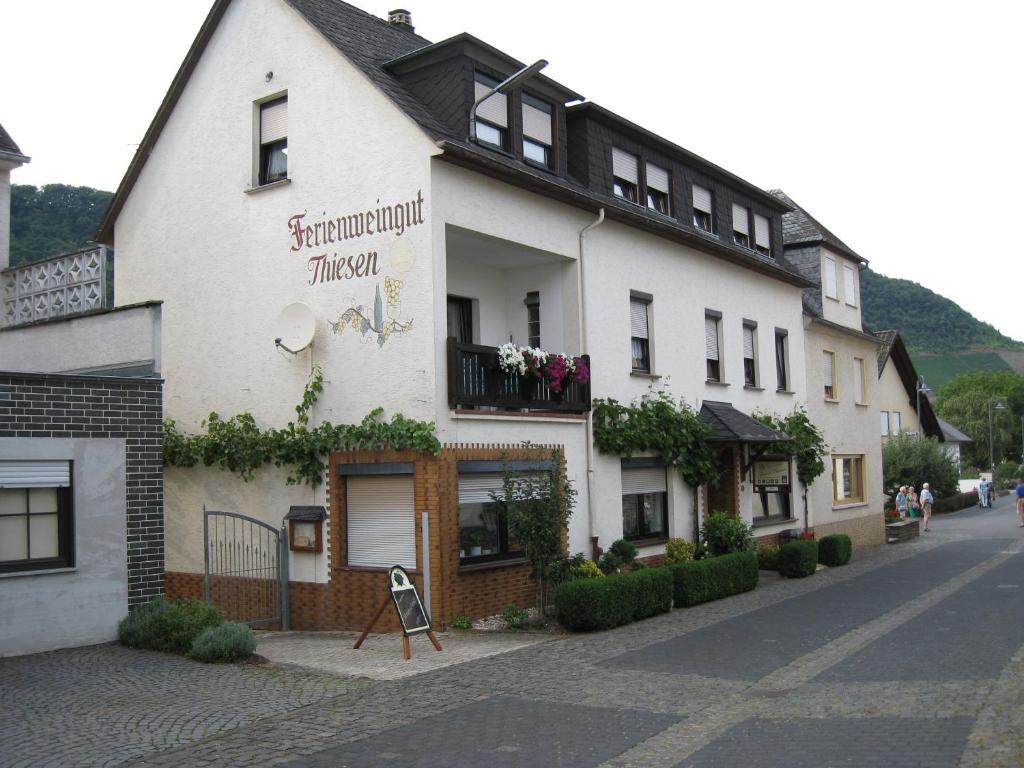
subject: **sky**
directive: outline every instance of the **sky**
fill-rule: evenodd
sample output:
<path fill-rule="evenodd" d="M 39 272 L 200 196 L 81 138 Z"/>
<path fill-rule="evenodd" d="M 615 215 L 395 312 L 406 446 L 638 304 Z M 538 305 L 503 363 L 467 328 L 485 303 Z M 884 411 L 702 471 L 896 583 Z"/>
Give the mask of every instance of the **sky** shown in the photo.
<path fill-rule="evenodd" d="M 543 57 L 550 62 L 545 74 L 592 100 L 766 189 L 781 188 L 884 275 L 914 280 L 944 295 L 1009 336 L 1024 341 L 1024 280 L 1021 216 L 1024 205 L 1024 100 L 1022 96 L 1024 3 L 984 0 L 971 3 L 860 0 L 855 3 L 775 1 L 583 3 L 524 0 L 505 5 L 451 0 L 403 0 L 419 33 L 433 42 L 466 31 L 527 63 Z M 3 11 L 9 34 L 0 50 L 0 121 L 32 161 L 12 174 L 13 184 L 63 183 L 115 190 L 213 0 L 52 0 L 46 3 L 13 2 Z M 397 4 L 359 0 L 354 4 L 382 18 Z"/>

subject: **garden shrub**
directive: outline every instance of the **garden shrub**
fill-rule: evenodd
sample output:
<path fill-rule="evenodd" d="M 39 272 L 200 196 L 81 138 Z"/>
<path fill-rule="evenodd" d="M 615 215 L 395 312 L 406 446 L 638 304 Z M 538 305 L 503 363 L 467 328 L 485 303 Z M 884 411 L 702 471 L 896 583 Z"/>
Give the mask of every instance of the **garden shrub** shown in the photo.
<path fill-rule="evenodd" d="M 464 630 L 471 630 L 473 625 L 471 620 L 464 614 L 457 614 L 452 620 L 450 625 L 453 629 Z"/>
<path fill-rule="evenodd" d="M 773 545 L 761 547 L 757 550 L 757 557 L 760 570 L 778 571 L 779 567 L 779 555 L 780 547 Z"/>
<path fill-rule="evenodd" d="M 671 572 L 666 568 L 648 568 L 626 575 L 626 580 L 633 592 L 632 601 L 634 606 L 633 619 L 639 620 L 670 611 L 672 607 L 673 593 L 673 580 Z"/>
<path fill-rule="evenodd" d="M 599 579 L 579 579 L 563 583 L 555 591 L 554 599 L 559 622 L 568 630 L 576 632 L 602 630 L 624 625 L 633 621 L 669 611 L 672 603 L 672 578 L 667 568 L 650 568 L 630 573 L 615 574 Z"/>
<path fill-rule="evenodd" d="M 757 555 L 752 551 L 734 553 L 690 562 L 679 563 L 670 567 L 673 578 L 673 597 L 676 608 L 691 606 L 747 591 L 753 590 L 757 586 L 759 565 Z"/>
<path fill-rule="evenodd" d="M 708 545 L 713 555 L 717 556 L 737 552 L 752 550 L 755 546 L 753 528 L 743 520 L 721 511 L 716 511 L 709 514 L 701 529 L 701 537 Z"/>
<path fill-rule="evenodd" d="M 550 583 L 556 586 L 561 583 L 579 578 L 589 578 L 604 577 L 603 573 L 595 562 L 586 557 L 583 553 L 577 553 L 569 557 L 563 557 L 551 564 L 548 577 Z"/>
<path fill-rule="evenodd" d="M 217 626 L 223 622 L 223 616 L 218 609 L 195 599 L 178 600 L 169 603 L 159 598 L 138 609 L 123 620 L 118 626 L 118 636 L 122 643 L 134 647 L 180 654 L 188 654 L 194 640 L 205 628 Z"/>
<path fill-rule="evenodd" d="M 252 655 L 256 648 L 257 643 L 254 633 L 248 625 L 237 622 L 225 622 L 215 626 L 208 626 L 193 640 L 189 654 L 195 660 L 208 663 L 241 661 Z"/>
<path fill-rule="evenodd" d="M 167 610 L 169 605 L 164 598 L 160 596 L 137 608 L 120 621 L 117 628 L 118 641 L 123 645 L 135 648 L 153 648 L 156 643 L 156 631 L 160 614 Z"/>
<path fill-rule="evenodd" d="M 623 539 L 615 541 L 601 557 L 598 563 L 601 570 L 607 574 L 618 572 L 625 567 L 634 566 L 637 553 L 635 545 Z"/>
<path fill-rule="evenodd" d="M 933 513 L 939 514 L 952 512 L 978 505 L 979 499 L 977 488 L 966 492 L 956 494 L 936 500 L 932 508 Z"/>
<path fill-rule="evenodd" d="M 832 534 L 824 537 L 819 541 L 818 552 L 818 562 L 829 567 L 841 566 L 846 564 L 850 561 L 852 554 L 852 543 L 850 537 L 845 534 Z"/>
<path fill-rule="evenodd" d="M 668 539 L 665 546 L 665 564 L 672 565 L 679 562 L 686 562 L 694 559 L 695 545 L 681 538 L 675 537 Z"/>
<path fill-rule="evenodd" d="M 525 626 L 529 619 L 529 612 L 512 603 L 508 603 L 503 611 L 502 616 L 509 628 L 515 629 L 519 629 Z"/>
<path fill-rule="evenodd" d="M 798 540 L 789 542 L 780 548 L 779 559 L 779 573 L 788 578 L 801 578 L 812 575 L 816 570 L 818 559 L 818 542 L 814 540 Z"/>

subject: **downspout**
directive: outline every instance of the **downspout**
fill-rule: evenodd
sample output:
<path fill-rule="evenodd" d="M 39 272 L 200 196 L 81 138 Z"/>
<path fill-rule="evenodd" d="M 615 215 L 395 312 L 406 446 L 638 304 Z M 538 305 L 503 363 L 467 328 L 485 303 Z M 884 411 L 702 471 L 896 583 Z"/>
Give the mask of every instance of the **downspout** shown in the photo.
<path fill-rule="evenodd" d="M 579 234 L 579 251 L 577 275 L 578 303 L 578 320 L 580 332 L 581 355 L 588 354 L 588 350 L 586 326 L 586 304 L 584 290 L 584 239 L 587 232 L 601 225 L 605 218 L 605 208 L 599 208 L 598 218 L 581 230 Z M 592 555 L 596 560 L 596 540 L 594 533 L 596 529 L 595 512 L 593 500 L 593 479 L 594 471 L 593 448 L 593 432 L 592 411 L 588 411 L 586 415 L 586 469 L 587 491 L 588 537 L 591 541 Z"/>

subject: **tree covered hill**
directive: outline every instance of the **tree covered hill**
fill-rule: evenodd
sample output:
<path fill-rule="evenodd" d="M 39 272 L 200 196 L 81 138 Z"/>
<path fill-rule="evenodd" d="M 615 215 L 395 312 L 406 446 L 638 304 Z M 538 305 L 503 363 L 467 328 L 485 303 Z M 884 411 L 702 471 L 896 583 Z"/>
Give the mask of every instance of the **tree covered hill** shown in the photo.
<path fill-rule="evenodd" d="M 894 329 L 899 331 L 910 353 L 948 353 L 972 350 L 1015 349 L 1024 347 L 1022 343 L 1005 336 L 994 327 L 975 318 L 954 302 L 912 281 L 887 277 L 869 269 L 861 272 L 861 288 L 864 322 L 874 330 Z"/>
<path fill-rule="evenodd" d="M 11 265 L 18 265 L 78 249 L 93 239 L 102 217 L 110 203 L 113 193 L 86 187 L 78 187 L 61 184 L 49 184 L 40 188 L 30 185 L 11 185 Z"/>

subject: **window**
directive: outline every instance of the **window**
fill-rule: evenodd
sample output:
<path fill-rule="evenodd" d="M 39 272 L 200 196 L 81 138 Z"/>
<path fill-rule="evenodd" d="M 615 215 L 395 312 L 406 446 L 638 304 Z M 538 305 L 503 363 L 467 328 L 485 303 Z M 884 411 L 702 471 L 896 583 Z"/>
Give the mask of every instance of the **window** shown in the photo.
<path fill-rule="evenodd" d="M 388 568 L 396 564 L 408 568 L 416 568 L 416 549 L 413 477 L 409 475 L 352 476 L 346 477 L 347 565 L 354 566 Z"/>
<path fill-rule="evenodd" d="M 881 421 L 881 436 L 888 436 L 890 433 L 889 412 L 885 411 L 880 411 Z"/>
<path fill-rule="evenodd" d="M 755 462 L 753 468 L 753 488 L 755 496 L 754 522 L 771 519 L 775 520 L 792 518 L 791 493 L 790 462 L 785 456 L 779 455 L 773 456 L 769 455 Z"/>
<path fill-rule="evenodd" d="M 766 256 L 770 256 L 770 245 L 771 241 L 770 234 L 770 224 L 769 219 L 758 214 L 754 214 L 755 236 L 755 247 L 758 252 Z"/>
<path fill-rule="evenodd" d="M 632 351 L 632 370 L 636 372 L 651 373 L 649 319 L 649 309 L 650 301 L 642 298 L 632 297 L 630 303 L 631 345 Z"/>
<path fill-rule="evenodd" d="M 855 402 L 859 404 L 866 404 L 866 394 L 865 392 L 866 384 L 864 372 L 865 372 L 864 359 L 857 357 L 853 357 L 854 381 Z"/>
<path fill-rule="evenodd" d="M 843 456 L 835 455 L 832 458 L 833 472 L 834 504 L 841 504 L 862 502 L 864 498 L 863 473 L 864 465 L 864 457 L 860 455 Z"/>
<path fill-rule="evenodd" d="M 636 156 L 613 147 L 612 151 L 613 169 L 613 193 L 618 197 L 633 203 L 638 203 L 638 161 Z"/>
<path fill-rule="evenodd" d="M 743 325 L 743 348 L 744 382 L 747 387 L 757 387 L 756 344 L 756 324 L 745 322 Z"/>
<path fill-rule="evenodd" d="M 777 389 L 780 391 L 788 391 L 788 333 L 784 330 L 776 329 L 775 334 L 775 347 L 777 382 Z"/>
<path fill-rule="evenodd" d="M 652 468 L 622 469 L 622 495 L 623 537 L 627 540 L 650 539 L 663 539 L 668 537 L 666 469 L 662 466 Z"/>
<path fill-rule="evenodd" d="M 507 151 L 508 147 L 508 104 L 506 94 L 495 93 L 478 105 L 476 113 L 475 135 L 479 142 L 485 143 Z M 475 76 L 475 99 L 479 99 L 491 89 L 499 85 L 499 81 L 476 71 Z"/>
<path fill-rule="evenodd" d="M 713 219 L 713 211 L 712 194 L 710 190 L 701 186 L 695 184 L 692 185 L 693 207 L 693 222 L 694 226 L 707 232 L 714 232 Z"/>
<path fill-rule="evenodd" d="M 547 168 L 551 167 L 552 127 L 552 106 L 523 92 L 522 97 L 523 140 L 523 155 L 525 160 Z"/>
<path fill-rule="evenodd" d="M 288 175 L 287 108 L 287 96 L 261 104 L 259 110 L 259 165 L 258 184 L 263 185 L 286 179 Z"/>
<path fill-rule="evenodd" d="M 70 567 L 74 565 L 71 478 L 70 464 L 65 461 L 0 461 L 0 572 L 17 572 Z"/>
<path fill-rule="evenodd" d="M 720 314 L 707 312 L 705 318 L 706 367 L 706 377 L 708 381 L 720 382 L 722 378 L 720 347 Z"/>
<path fill-rule="evenodd" d="M 670 216 L 670 195 L 669 172 L 665 169 L 652 163 L 646 163 L 647 207 L 666 216 Z"/>
<path fill-rule="evenodd" d="M 732 209 L 733 227 L 733 238 L 735 243 L 749 248 L 751 244 L 749 230 L 749 212 L 747 208 L 733 203 Z"/>
<path fill-rule="evenodd" d="M 469 563 L 522 557 L 521 547 L 509 537 L 506 506 L 503 501 L 495 501 L 491 494 L 503 498 L 504 492 L 503 475 L 499 473 L 460 474 L 458 478 L 459 539 L 460 561 Z"/>
<path fill-rule="evenodd" d="M 845 302 L 851 306 L 856 306 L 856 284 L 857 276 L 855 268 L 852 265 L 844 264 L 844 280 Z"/>
<path fill-rule="evenodd" d="M 528 346 L 535 348 L 541 347 L 540 322 L 540 307 L 539 292 L 535 291 L 530 291 L 524 300 L 527 310 Z"/>
<path fill-rule="evenodd" d="M 835 364 L 835 355 L 832 351 L 825 350 L 823 353 L 823 373 L 824 395 L 827 400 L 833 400 L 837 399 L 836 377 Z"/>
<path fill-rule="evenodd" d="M 472 300 L 467 298 L 458 297 L 449 295 L 447 299 L 447 332 L 449 337 L 454 337 L 459 343 L 473 343 Z"/>
<path fill-rule="evenodd" d="M 890 427 L 892 436 L 901 434 L 901 416 L 900 412 L 892 411 L 894 412 L 890 412 Z"/>
<path fill-rule="evenodd" d="M 830 257 L 825 257 L 825 293 L 828 298 L 838 299 L 837 280 L 836 263 L 834 259 Z"/>

